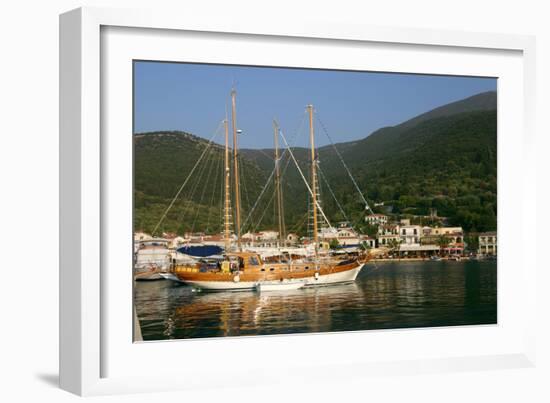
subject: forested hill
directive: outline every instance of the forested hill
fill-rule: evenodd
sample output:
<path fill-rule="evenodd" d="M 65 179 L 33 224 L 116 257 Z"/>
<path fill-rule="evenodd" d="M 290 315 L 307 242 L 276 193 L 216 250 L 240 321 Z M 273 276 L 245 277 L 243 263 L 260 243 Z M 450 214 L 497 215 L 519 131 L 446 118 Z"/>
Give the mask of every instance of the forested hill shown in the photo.
<path fill-rule="evenodd" d="M 449 223 L 463 226 L 468 231 L 494 230 L 496 226 L 496 93 L 488 92 L 440 107 L 393 127 L 383 128 L 358 141 L 335 144 L 370 203 L 383 202 L 397 214 L 426 215 L 430 208 L 436 208 L 439 215 L 449 217 Z M 162 214 L 162 206 L 167 206 L 204 148 L 207 141 L 188 134 L 177 132 L 135 134 L 135 224 L 137 229 L 151 230 L 151 226 Z M 354 187 L 332 146 L 319 148 L 321 191 L 326 212 L 330 219 L 336 221 L 347 218 L 360 225 L 365 210 Z M 221 215 L 214 216 L 219 205 L 205 203 L 207 192 L 216 203 L 221 203 L 221 193 L 211 195 L 209 190 L 215 183 L 204 182 L 205 195 L 182 192 L 182 200 L 175 207 L 179 214 L 171 212 L 165 224 L 165 230 L 202 229 L 214 230 L 212 221 L 221 222 Z M 263 187 L 273 168 L 273 150 L 241 150 L 243 188 L 243 209 L 246 216 Z M 304 214 L 307 210 L 307 192 L 297 171 L 286 153 L 283 163 L 285 168 L 284 188 L 287 228 L 305 231 Z M 259 222 L 261 227 L 271 226 L 274 220 L 272 196 L 273 188 L 267 188 L 261 201 L 263 215 L 253 213 L 248 222 Z M 308 158 L 307 149 L 294 148 L 294 153 L 305 169 Z M 345 218 L 331 195 L 327 182 L 335 194 L 345 213 Z M 213 147 L 212 162 L 221 157 L 221 148 Z M 195 212 L 196 218 L 190 222 L 184 209 Z M 201 213 L 194 210 L 210 211 L 210 217 Z M 338 133 L 331 133 L 331 138 L 338 139 Z M 209 177 L 212 182 L 217 176 L 212 173 Z M 221 171 L 213 167 L 212 172 Z"/>

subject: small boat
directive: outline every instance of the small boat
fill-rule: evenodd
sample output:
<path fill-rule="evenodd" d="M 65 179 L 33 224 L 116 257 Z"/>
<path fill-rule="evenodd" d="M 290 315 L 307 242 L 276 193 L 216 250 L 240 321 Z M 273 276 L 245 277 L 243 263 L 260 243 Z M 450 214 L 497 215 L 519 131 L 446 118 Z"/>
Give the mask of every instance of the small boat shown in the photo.
<path fill-rule="evenodd" d="M 167 272 L 160 272 L 159 274 L 162 278 L 173 281 L 177 282 L 181 282 L 180 281 L 177 276 L 176 277 L 173 273 Z"/>
<path fill-rule="evenodd" d="M 435 261 L 440 261 L 443 259 L 439 256 L 434 255 L 430 257 L 430 260 Z"/>
<path fill-rule="evenodd" d="M 274 282 L 263 282 L 259 283 L 255 286 L 255 290 L 260 292 L 277 291 L 281 291 L 296 290 L 301 288 L 305 286 L 305 283 L 301 281 L 293 281 L 295 282 L 287 281 L 278 281 Z"/>
<path fill-rule="evenodd" d="M 451 261 L 460 261 L 461 259 L 462 258 L 458 255 L 452 255 L 448 257 L 448 260 Z"/>
<path fill-rule="evenodd" d="M 168 245 L 168 240 L 159 238 L 139 241 L 136 245 L 136 252 L 134 255 L 134 278 L 136 281 L 153 280 L 158 280 L 163 278 L 160 273 L 163 272 L 167 272 L 170 266 L 170 251 Z"/>

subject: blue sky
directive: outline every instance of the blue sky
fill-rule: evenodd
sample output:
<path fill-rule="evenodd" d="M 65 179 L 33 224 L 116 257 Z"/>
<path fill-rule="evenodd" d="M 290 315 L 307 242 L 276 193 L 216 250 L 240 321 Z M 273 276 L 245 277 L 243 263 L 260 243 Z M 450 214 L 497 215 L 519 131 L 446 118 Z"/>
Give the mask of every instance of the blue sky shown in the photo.
<path fill-rule="evenodd" d="M 136 62 L 134 70 L 134 132 L 165 130 L 183 130 L 205 138 L 211 138 L 230 105 L 230 92 L 233 84 L 237 91 L 237 125 L 243 132 L 239 139 L 239 147 L 244 148 L 271 148 L 273 144 L 272 120 L 276 117 L 290 142 L 301 122 L 307 104 L 313 104 L 318 116 L 335 142 L 349 141 L 363 138 L 381 127 L 395 125 L 438 106 L 482 92 L 496 89 L 497 80 L 493 78 L 461 77 L 385 73 L 273 68 L 155 62 Z M 307 146 L 307 127 L 305 123 L 292 145 Z M 316 132 L 316 142 L 320 147 L 329 141 L 320 128 Z M 222 142 L 222 136 L 216 138 L 217 142 Z"/>

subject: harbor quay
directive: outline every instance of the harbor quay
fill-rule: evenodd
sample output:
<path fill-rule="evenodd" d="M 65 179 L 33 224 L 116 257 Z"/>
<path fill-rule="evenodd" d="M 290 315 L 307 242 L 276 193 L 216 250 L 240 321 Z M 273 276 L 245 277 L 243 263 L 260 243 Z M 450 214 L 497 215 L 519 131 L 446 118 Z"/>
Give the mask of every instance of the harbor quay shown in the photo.
<path fill-rule="evenodd" d="M 385 214 L 369 214 L 365 218 L 370 234 L 363 234 L 348 222 L 338 223 L 336 227 L 321 228 L 318 235 L 319 249 L 328 253 L 339 254 L 353 254 L 367 250 L 373 261 L 420 261 L 432 259 L 455 260 L 463 258 L 480 259 L 492 259 L 497 257 L 497 232 L 465 233 L 460 226 L 429 225 L 413 224 L 411 218 L 396 220 Z M 223 249 L 225 241 L 222 234 L 208 234 L 200 232 L 180 234 L 164 232 L 161 237 L 156 238 L 145 232 L 139 231 L 133 234 L 137 252 L 140 246 L 152 242 L 164 243 L 170 249 L 178 250 L 182 248 L 205 247 L 214 247 L 219 251 Z M 242 246 L 249 249 L 260 248 L 303 248 L 312 245 L 311 237 L 301 236 L 296 233 L 285 234 L 283 245 L 279 232 L 274 229 L 255 232 L 247 232 L 241 236 Z"/>

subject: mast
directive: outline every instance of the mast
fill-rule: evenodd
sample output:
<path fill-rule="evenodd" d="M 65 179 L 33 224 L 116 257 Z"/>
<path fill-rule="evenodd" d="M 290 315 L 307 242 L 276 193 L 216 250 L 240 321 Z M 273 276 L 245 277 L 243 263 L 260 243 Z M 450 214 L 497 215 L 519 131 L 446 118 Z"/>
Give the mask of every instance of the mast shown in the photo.
<path fill-rule="evenodd" d="M 236 230 L 238 250 L 241 251 L 241 237 L 240 230 L 241 232 L 240 221 L 240 191 L 239 186 L 238 163 L 238 154 L 237 133 L 236 110 L 236 92 L 233 88 L 231 92 L 232 106 L 232 119 L 233 141 L 234 172 L 235 182 L 235 195 L 236 217 Z"/>
<path fill-rule="evenodd" d="M 315 248 L 315 254 L 317 257 L 318 251 L 318 234 L 317 211 L 317 194 L 316 171 L 316 164 L 315 147 L 314 138 L 313 115 L 313 105 L 309 104 L 307 107 L 309 115 L 310 134 L 311 156 L 311 177 L 312 199 L 313 206 L 312 210 L 313 214 L 313 236 Z"/>
<path fill-rule="evenodd" d="M 280 174 L 280 169 L 279 152 L 278 143 L 279 129 L 277 121 L 273 119 L 274 135 L 275 159 L 275 181 L 277 204 L 279 233 L 280 245 L 284 247 L 285 239 L 284 221 L 283 204 L 282 195 L 281 191 Z"/>
<path fill-rule="evenodd" d="M 227 116 L 224 121 L 225 135 L 225 151 L 224 160 L 225 166 L 224 170 L 225 190 L 225 196 L 224 200 L 225 204 L 224 209 L 224 232 L 225 250 L 227 254 L 230 248 L 230 184 L 229 152 L 229 136 L 228 121 Z"/>

